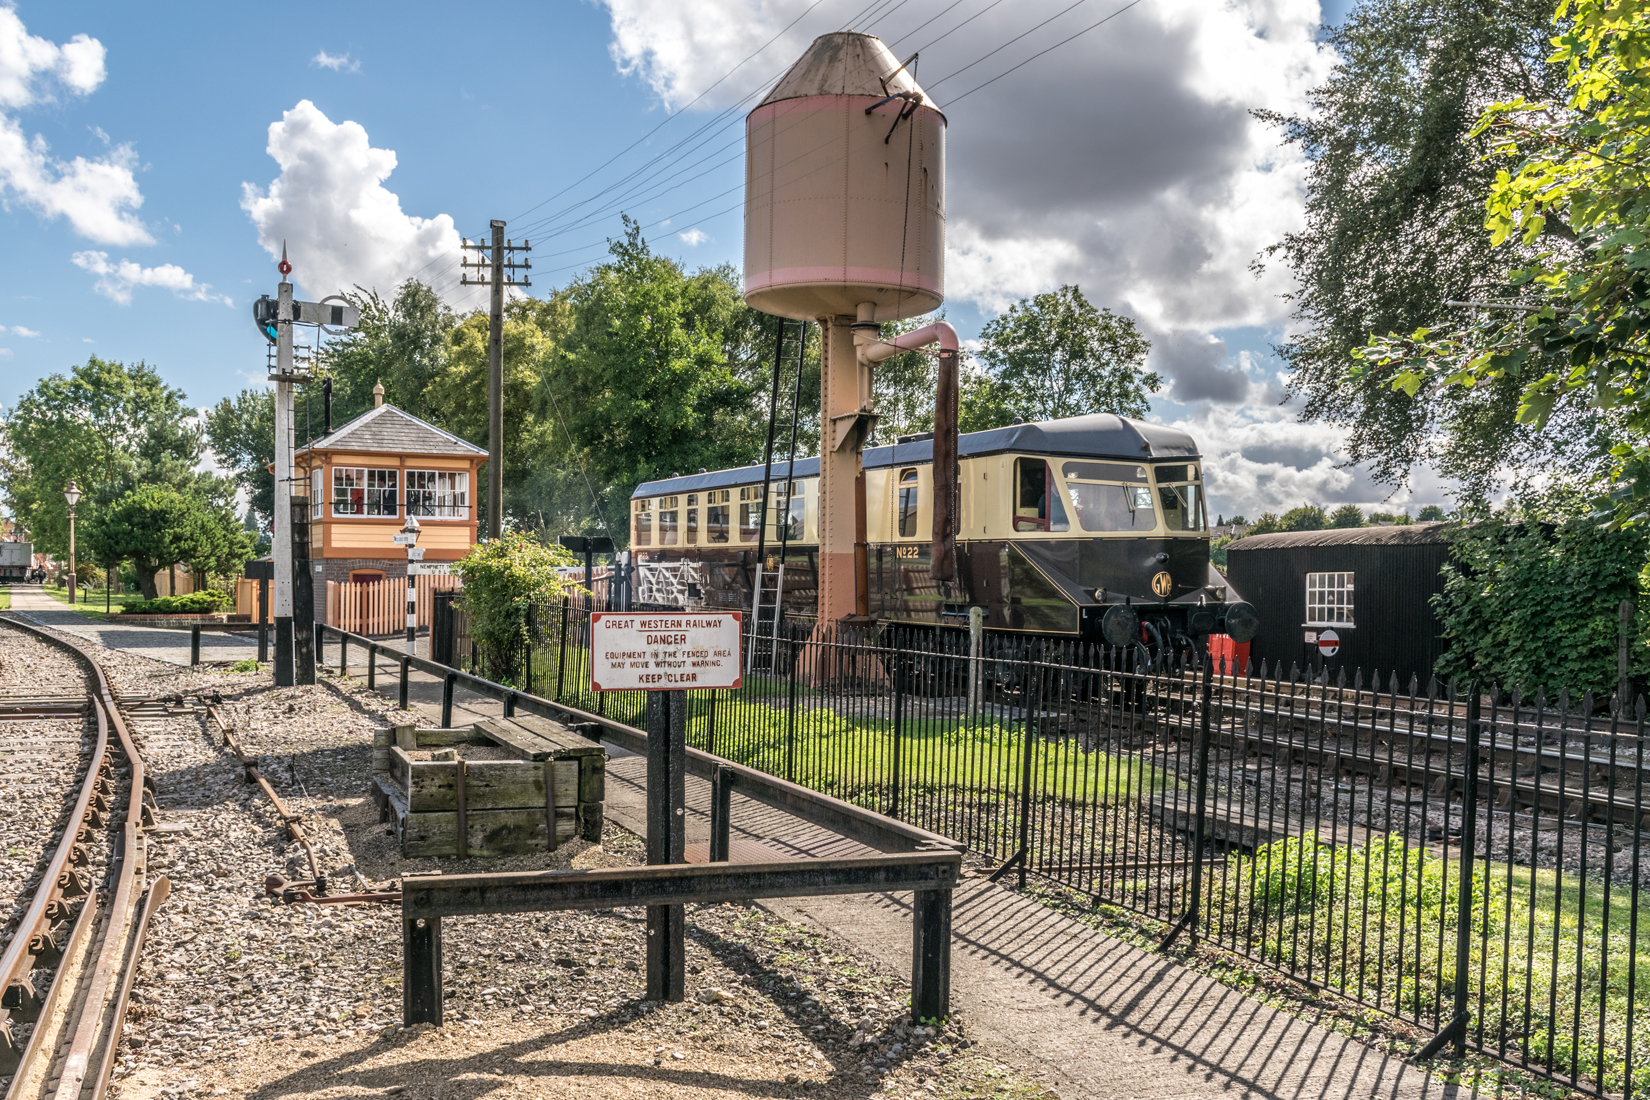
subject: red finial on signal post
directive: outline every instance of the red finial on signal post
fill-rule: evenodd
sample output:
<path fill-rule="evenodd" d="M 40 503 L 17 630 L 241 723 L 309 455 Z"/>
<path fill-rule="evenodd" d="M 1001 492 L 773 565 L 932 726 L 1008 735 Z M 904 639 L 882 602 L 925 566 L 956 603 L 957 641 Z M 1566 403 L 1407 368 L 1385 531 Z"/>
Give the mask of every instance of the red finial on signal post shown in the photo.
<path fill-rule="evenodd" d="M 283 239 L 283 248 L 281 260 L 278 264 L 278 270 L 283 277 L 289 275 L 292 270 L 292 266 L 288 261 L 286 251 L 286 244 Z"/>

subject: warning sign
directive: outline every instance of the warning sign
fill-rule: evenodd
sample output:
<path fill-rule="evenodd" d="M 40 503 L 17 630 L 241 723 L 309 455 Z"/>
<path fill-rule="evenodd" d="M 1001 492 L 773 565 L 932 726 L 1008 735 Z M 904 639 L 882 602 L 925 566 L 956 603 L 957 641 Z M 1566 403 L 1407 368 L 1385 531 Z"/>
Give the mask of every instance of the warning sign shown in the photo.
<path fill-rule="evenodd" d="M 713 689 L 738 688 L 741 682 L 741 612 L 595 612 L 591 614 L 592 684 L 596 691 Z"/>
<path fill-rule="evenodd" d="M 1328 657 L 1336 656 L 1340 645 L 1340 640 L 1336 631 L 1332 629 L 1328 629 L 1319 632 L 1316 641 L 1317 647 L 1321 655 Z"/>

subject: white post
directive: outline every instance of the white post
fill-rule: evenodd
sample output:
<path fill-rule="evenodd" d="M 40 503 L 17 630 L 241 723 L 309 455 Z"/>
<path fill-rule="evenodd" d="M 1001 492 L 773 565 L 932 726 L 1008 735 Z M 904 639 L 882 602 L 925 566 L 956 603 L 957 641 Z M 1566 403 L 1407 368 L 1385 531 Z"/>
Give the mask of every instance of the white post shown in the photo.
<path fill-rule="evenodd" d="M 416 619 L 416 578 L 413 572 L 414 546 L 408 545 L 408 555 L 406 622 L 407 638 L 406 650 L 409 655 L 415 655 Z"/>
<path fill-rule="evenodd" d="M 274 617 L 278 628 L 289 631 L 294 608 L 291 510 L 294 430 L 293 384 L 290 379 L 293 368 L 292 302 L 294 286 L 284 279 L 278 285 L 277 328 L 277 378 L 275 398 L 274 528 L 273 545 L 274 571 Z M 276 685 L 292 685 L 293 673 L 290 645 L 283 647 L 277 634 Z M 283 652 L 287 654 L 285 668 L 281 666 Z"/>
<path fill-rule="evenodd" d="M 967 706 L 971 714 L 977 713 L 980 706 L 982 681 L 981 671 L 981 651 L 983 636 L 984 609 L 978 606 L 971 606 L 968 613 L 969 621 L 969 643 L 970 649 L 968 699 Z"/>

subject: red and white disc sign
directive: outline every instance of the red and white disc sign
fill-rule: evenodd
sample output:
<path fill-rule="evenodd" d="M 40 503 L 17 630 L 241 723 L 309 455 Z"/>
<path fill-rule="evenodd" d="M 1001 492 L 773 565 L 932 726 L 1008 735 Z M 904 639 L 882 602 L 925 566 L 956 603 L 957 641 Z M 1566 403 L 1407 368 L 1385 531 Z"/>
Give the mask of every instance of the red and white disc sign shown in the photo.
<path fill-rule="evenodd" d="M 1321 655 L 1328 657 L 1335 656 L 1340 647 L 1340 640 L 1336 631 L 1330 629 L 1321 631 L 1318 635 L 1317 647 Z"/>

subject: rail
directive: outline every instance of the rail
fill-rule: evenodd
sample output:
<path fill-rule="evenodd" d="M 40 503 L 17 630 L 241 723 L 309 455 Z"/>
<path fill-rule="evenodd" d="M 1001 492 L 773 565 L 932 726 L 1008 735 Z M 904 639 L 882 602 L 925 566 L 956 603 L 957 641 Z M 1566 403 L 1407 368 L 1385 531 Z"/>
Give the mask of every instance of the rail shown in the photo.
<path fill-rule="evenodd" d="M 83 647 L 9 614 L 3 620 L 65 650 L 85 662 L 94 684 L 92 699 L 98 727 L 96 743 L 76 805 L 23 922 L 0 962 L 0 1009 L 5 1012 L 0 1058 L 17 1058 L 6 1100 L 20 1096 L 39 1076 L 40 1059 L 60 1049 L 62 1060 L 52 1097 L 65 1100 L 88 1094 L 95 1100 L 106 1093 L 138 964 L 152 914 L 170 893 L 170 881 L 162 875 L 137 899 L 143 884 L 146 768 L 99 664 Z M 99 890 L 72 870 L 88 861 L 82 844 L 105 820 L 111 730 L 129 764 L 129 789 L 115 840 L 113 886 L 102 927 L 95 932 Z M 46 999 L 41 1000 L 29 979 L 34 967 L 61 963 Z M 89 941 L 93 939 L 70 1004 L 63 1004 L 67 973 Z M 24 1049 L 15 1049 L 12 1021 L 39 1019 Z M 66 898 L 85 897 L 65 939 Z M 46 1027 L 61 1012 L 62 1027 Z"/>

